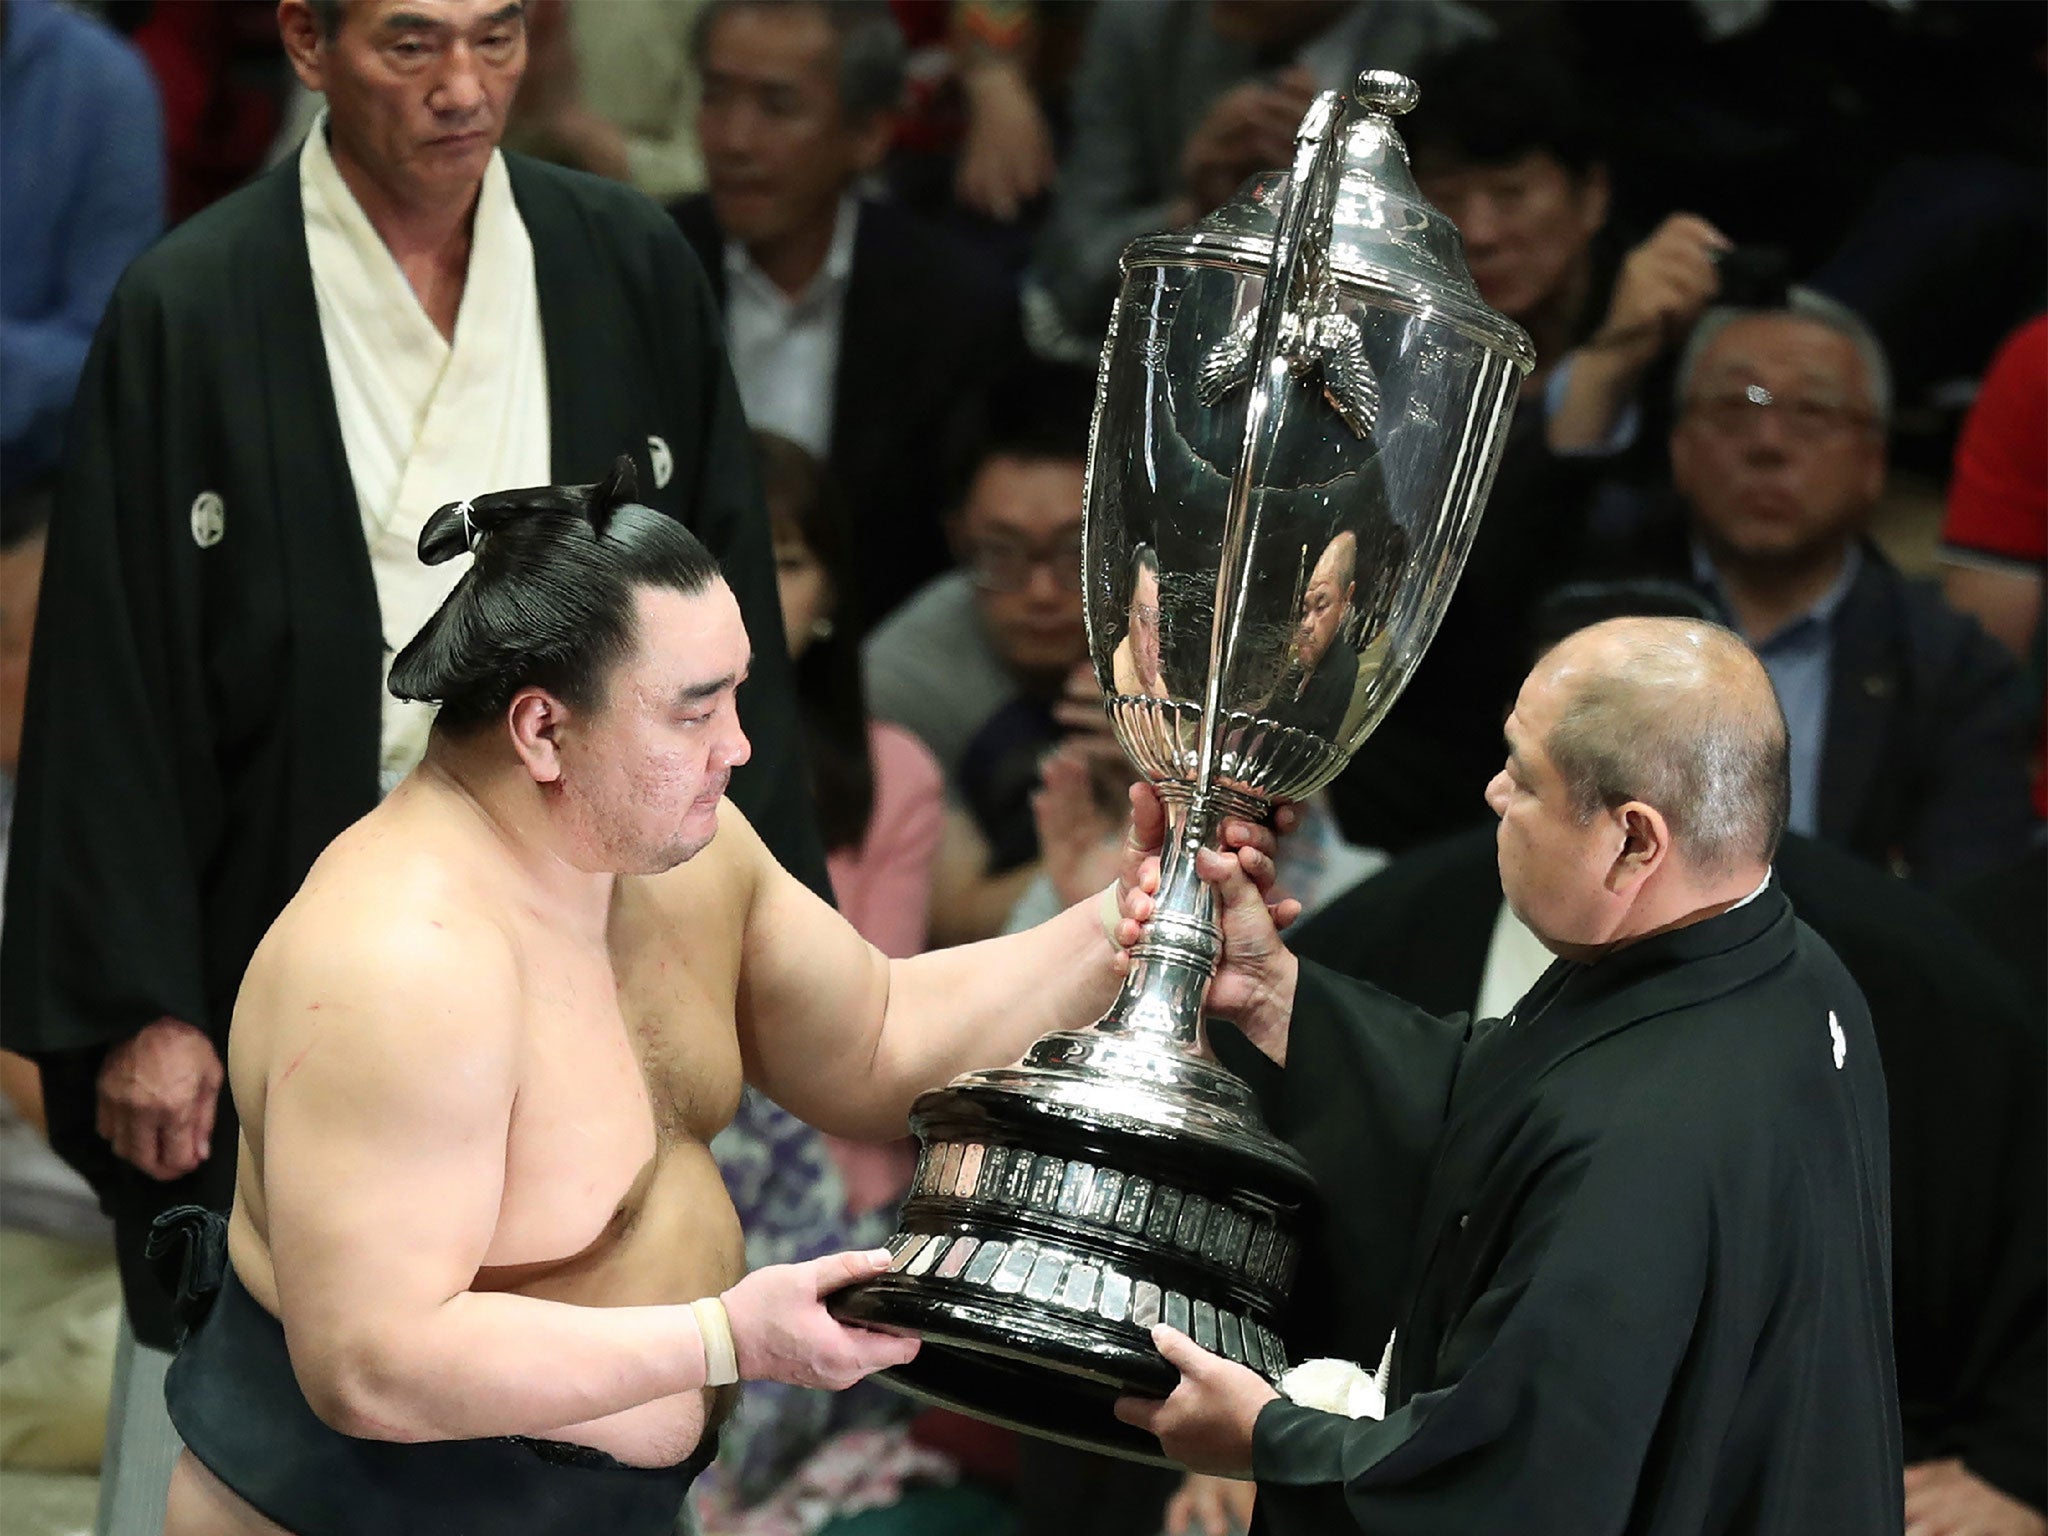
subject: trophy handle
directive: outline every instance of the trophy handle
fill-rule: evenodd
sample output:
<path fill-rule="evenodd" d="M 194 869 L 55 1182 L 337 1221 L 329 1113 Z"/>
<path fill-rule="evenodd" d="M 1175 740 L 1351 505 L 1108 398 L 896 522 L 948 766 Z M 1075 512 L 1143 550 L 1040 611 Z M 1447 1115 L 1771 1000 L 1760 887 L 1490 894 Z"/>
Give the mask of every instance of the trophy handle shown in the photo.
<path fill-rule="evenodd" d="M 1208 796 L 1227 723 L 1222 694 L 1250 590 L 1250 558 L 1257 541 L 1258 503 L 1254 495 L 1270 445 L 1266 426 L 1277 398 L 1289 379 L 1293 339 L 1308 334 L 1317 306 L 1329 300 L 1326 253 L 1332 209 L 1343 166 L 1342 97 L 1328 90 L 1317 97 L 1302 120 L 1247 359 L 1249 388 L 1239 453 L 1228 488 L 1221 563 L 1210 632 L 1210 657 L 1203 704 L 1204 729 L 1195 780 L 1197 802 Z"/>
<path fill-rule="evenodd" d="M 1291 350 L 1323 309 L 1333 303 L 1325 254 L 1332 208 L 1343 165 L 1343 100 L 1335 91 L 1318 95 L 1298 129 L 1292 171 L 1278 220 L 1270 266 L 1239 376 L 1250 382 L 1240 453 L 1231 478 L 1203 709 L 1201 743 L 1192 785 L 1165 782 L 1159 786 L 1168 808 L 1169 828 L 1153 915 L 1119 997 L 1095 1028 L 1102 1035 L 1148 1038 L 1202 1058 L 1209 1054 L 1202 1025 L 1202 1006 L 1222 948 L 1213 894 L 1196 873 L 1196 853 L 1214 842 L 1222 821 L 1230 814 L 1263 821 L 1271 807 L 1267 802 L 1220 787 L 1215 780 L 1228 718 L 1220 696 L 1249 588 L 1248 565 L 1257 534 L 1257 507 L 1253 492 L 1263 466 L 1260 452 L 1276 395 L 1289 376 Z M 1368 110 L 1388 110 L 1376 93 L 1368 99 Z"/>

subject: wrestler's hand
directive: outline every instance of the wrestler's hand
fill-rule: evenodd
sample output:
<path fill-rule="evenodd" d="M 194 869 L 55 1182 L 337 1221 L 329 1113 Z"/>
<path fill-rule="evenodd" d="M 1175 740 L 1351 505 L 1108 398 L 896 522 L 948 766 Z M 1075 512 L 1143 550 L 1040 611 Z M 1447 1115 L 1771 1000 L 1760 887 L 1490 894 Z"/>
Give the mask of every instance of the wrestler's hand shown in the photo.
<path fill-rule="evenodd" d="M 1166 1536 L 1240 1536 L 1249 1529 L 1255 1501 L 1255 1484 L 1197 1473 L 1189 1473 L 1166 1507 L 1164 1525 Z"/>
<path fill-rule="evenodd" d="M 1117 901 L 1121 917 L 1115 936 L 1122 964 L 1128 965 L 1128 951 L 1141 940 L 1144 923 L 1151 918 L 1160 881 L 1160 857 L 1167 829 L 1166 810 L 1155 786 L 1141 779 L 1130 787 L 1131 815 L 1119 853 Z M 1298 918 L 1301 910 L 1298 900 L 1270 900 L 1277 877 L 1278 838 L 1292 832 L 1300 823 L 1301 809 L 1291 802 L 1279 802 L 1269 823 L 1259 824 L 1236 818 L 1227 819 L 1219 830 L 1222 848 L 1239 856 L 1243 868 L 1262 902 L 1267 902 L 1273 927 L 1283 930 Z"/>
<path fill-rule="evenodd" d="M 96 1127 L 118 1156 L 152 1177 L 167 1181 L 191 1172 L 207 1160 L 224 1068 L 212 1043 L 202 1030 L 182 1021 L 166 1017 L 154 1021 L 109 1052 L 98 1075 Z"/>
<path fill-rule="evenodd" d="M 1251 1473 L 1253 1430 L 1261 1408 L 1280 1394 L 1252 1370 L 1202 1349 L 1192 1338 L 1162 1324 L 1152 1329 L 1153 1342 L 1163 1356 L 1181 1372 L 1181 1382 L 1164 1402 L 1131 1395 L 1118 1399 L 1113 1410 L 1117 1419 L 1156 1435 L 1168 1456 L 1193 1471 L 1244 1479 Z"/>
<path fill-rule="evenodd" d="M 2048 1518 L 1981 1480 L 1956 1458 L 1911 1465 L 1905 1471 L 1905 1536 L 2044 1536 L 2048 1531 Z"/>
<path fill-rule="evenodd" d="M 906 1364 L 917 1354 L 919 1341 L 840 1323 L 826 1311 L 822 1298 L 845 1285 L 874 1278 L 887 1270 L 892 1256 L 879 1250 L 840 1252 L 801 1263 L 773 1266 L 754 1271 L 721 1295 L 733 1334 L 739 1372 L 742 1380 L 767 1380 L 840 1391 L 878 1370 Z"/>

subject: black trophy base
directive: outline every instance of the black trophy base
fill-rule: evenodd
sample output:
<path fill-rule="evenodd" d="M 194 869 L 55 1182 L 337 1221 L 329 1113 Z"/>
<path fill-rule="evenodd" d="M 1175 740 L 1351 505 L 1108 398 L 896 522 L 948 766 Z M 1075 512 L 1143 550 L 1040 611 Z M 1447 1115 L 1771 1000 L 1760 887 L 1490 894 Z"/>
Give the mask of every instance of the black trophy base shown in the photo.
<path fill-rule="evenodd" d="M 1161 1096 L 1144 1086 L 1027 1065 L 927 1092 L 913 1108 L 912 1127 L 923 1143 L 886 1274 L 836 1293 L 827 1304 L 843 1320 L 922 1338 L 919 1358 L 882 1379 L 911 1394 L 1038 1437 L 1126 1459 L 1167 1466 L 1155 1438 L 1115 1420 L 1111 1407 L 1121 1395 L 1166 1398 L 1180 1379 L 1151 1343 L 1154 1324 L 1171 1325 L 1203 1346 L 1276 1382 L 1288 1366 L 1285 1349 L 1272 1326 L 1286 1295 L 1298 1248 L 1292 1228 L 1311 1189 L 1304 1166 L 1255 1122 L 1228 1118 L 1207 1138 L 1186 1133 L 1184 1123 L 1201 1121 L 1199 1100 L 1175 1123 L 1170 1099 L 1149 1119 L 1134 1112 Z M 1215 1073 L 1196 1061 L 1121 1048 L 1163 1072 Z M 1116 1043 L 1083 1036 L 1049 1036 L 1033 1049 L 1108 1050 Z"/>
<path fill-rule="evenodd" d="M 918 1356 L 909 1365 L 883 1373 L 879 1379 L 908 1395 L 1025 1433 L 1092 1452 L 1163 1467 L 1175 1466 L 1163 1455 L 1156 1437 L 1114 1418 L 1111 1405 L 1123 1395 L 1165 1398 L 1178 1382 L 1178 1372 L 1159 1355 L 1145 1331 L 1134 1326 L 1110 1324 L 1053 1309 L 1020 1308 L 1012 1296 L 1001 1306 L 934 1294 L 928 1289 L 887 1276 L 833 1296 L 827 1306 L 840 1319 L 889 1332 L 916 1334 L 924 1340 Z"/>

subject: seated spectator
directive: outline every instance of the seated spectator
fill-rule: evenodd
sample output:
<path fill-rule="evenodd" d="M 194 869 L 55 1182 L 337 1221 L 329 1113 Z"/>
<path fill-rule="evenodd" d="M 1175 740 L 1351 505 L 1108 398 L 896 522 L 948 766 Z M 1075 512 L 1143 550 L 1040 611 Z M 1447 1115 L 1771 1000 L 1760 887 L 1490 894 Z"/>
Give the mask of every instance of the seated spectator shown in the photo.
<path fill-rule="evenodd" d="M 1252 173 L 1289 164 L 1297 123 L 1318 90 L 1347 88 L 1364 67 L 1413 72 L 1429 55 L 1490 29 L 1479 13 L 1451 0 L 1121 0 L 1095 8 L 1073 86 L 1073 138 L 1026 293 L 1033 348 L 1062 361 L 1091 360 L 1106 328 L 1119 280 L 1118 259 L 1132 237 L 1190 223 L 1220 205 Z"/>
<path fill-rule="evenodd" d="M 1895 1341 L 1907 1464 L 1907 1515 L 1910 1530 L 2040 1533 L 2047 1463 L 2048 1279 L 2043 1260 L 2043 1065 L 2038 1029 L 2030 1030 L 2013 981 L 1957 920 L 1932 899 L 1819 842 L 1790 834 L 1777 852 L 1776 871 L 1796 911 L 1838 954 L 1869 1001 L 1890 1097 Z M 1378 984 L 1431 1010 L 1501 1017 L 1552 960 L 1502 902 L 1492 834 L 1483 828 L 1415 853 L 1336 901 L 1289 938 L 1296 952 Z M 1337 1298 L 1297 1293 L 1296 1315 L 1334 1320 L 1340 1336 L 1315 1343 L 1370 1362 L 1377 1358 L 1391 1319 L 1340 1311 Z M 1399 1285 L 1398 1260 L 1382 1284 Z"/>
<path fill-rule="evenodd" d="M 1602 507 L 1625 485 L 1664 478 L 1662 463 L 1614 455 L 1635 430 L 1637 390 L 1716 291 L 1719 233 L 1689 214 L 1673 214 L 1646 241 L 1627 251 L 1608 222 L 1609 130 L 1594 93 L 1562 54 L 1525 37 L 1463 43 L 1422 70 L 1418 108 L 1400 121 L 1421 192 L 1459 227 L 1473 278 L 1486 301 L 1529 330 L 1538 354 L 1462 574 L 1440 628 L 1399 700 L 1331 792 L 1348 837 L 1398 853 L 1485 817 L 1479 791 L 1498 765 L 1498 725 L 1521 682 L 1531 608 L 1540 593 L 1577 572 Z"/>
<path fill-rule="evenodd" d="M 1080 539 L 1087 450 L 1082 417 L 1077 413 L 997 430 L 949 527 L 960 567 L 928 584 L 870 638 L 865 659 L 873 713 L 908 728 L 938 757 L 955 811 L 935 882 L 932 939 L 940 945 L 999 933 L 1014 903 L 1037 873 L 1038 851 L 1031 806 L 1042 759 L 1066 734 L 1059 715 L 1070 678 L 1093 690 L 1083 620 Z"/>
<path fill-rule="evenodd" d="M 2036 827 L 2025 793 L 2029 719 L 2011 658 L 1971 620 L 1947 607 L 1931 584 L 1904 578 L 1864 532 L 1885 484 L 1889 387 L 1882 350 L 1854 314 L 1818 294 L 1795 288 L 1782 310 L 1709 310 L 1689 343 L 1679 369 L 1679 419 L 1669 442 L 1681 514 L 1648 531 L 1624 562 L 1634 573 L 1692 578 L 1760 654 L 1779 692 L 1789 725 L 1792 774 L 1791 827 L 1927 884 L 1938 885 L 2005 863 Z"/>
<path fill-rule="evenodd" d="M 863 617 L 873 623 L 946 564 L 941 520 L 958 461 L 960 431 L 1017 351 L 1014 301 L 1000 273 L 900 210 L 859 196 L 860 184 L 883 163 L 903 83 L 903 42 L 886 5 L 874 0 L 806 4 L 711 0 L 697 24 L 697 59 L 704 87 L 698 121 L 710 191 L 671 210 L 704 262 L 722 307 L 731 360 L 749 425 L 787 437 L 824 461 L 849 510 Z"/>
<path fill-rule="evenodd" d="M 1733 243 L 1710 222 L 1691 212 L 1669 212 L 1646 239 L 1632 245 L 1610 219 L 1614 123 L 1599 104 L 1599 93 L 1561 50 L 1532 37 L 1512 36 L 1464 44 L 1433 63 L 1420 77 L 1421 103 L 1402 123 L 1423 195 L 1458 225 L 1473 278 L 1488 303 L 1524 327 L 1535 345 L 1538 365 L 1523 386 L 1554 453 L 1611 456 L 1635 443 L 1645 376 L 1669 362 L 1699 316 L 1723 289 L 1720 265 Z"/>
<path fill-rule="evenodd" d="M 1617 265 L 1608 228 L 1609 193 L 1604 123 L 1598 102 L 1564 56 L 1518 37 L 1481 39 L 1460 45 L 1432 62 L 1418 75 L 1419 104 L 1397 124 L 1409 149 L 1418 189 L 1459 228 L 1470 273 L 1487 303 L 1524 327 L 1535 345 L 1539 367 L 1524 389 L 1528 393 L 1563 354 L 1593 331 L 1608 300 Z"/>
<path fill-rule="evenodd" d="M 530 0 L 526 8 L 528 60 L 504 146 L 626 183 L 664 203 L 701 191 L 705 177 L 696 124 L 699 80 L 690 50 L 703 0 L 606 0 L 599 4 Z"/>

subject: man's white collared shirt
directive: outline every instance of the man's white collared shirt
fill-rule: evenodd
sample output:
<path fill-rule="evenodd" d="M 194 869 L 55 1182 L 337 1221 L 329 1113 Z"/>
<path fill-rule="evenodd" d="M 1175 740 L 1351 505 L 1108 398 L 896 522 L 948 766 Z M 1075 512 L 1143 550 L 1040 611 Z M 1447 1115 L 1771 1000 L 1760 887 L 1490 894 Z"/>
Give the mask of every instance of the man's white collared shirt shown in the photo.
<path fill-rule="evenodd" d="M 833 236 L 824 266 L 803 293 L 792 299 L 758 268 L 740 243 L 727 239 L 724 249 L 726 288 L 725 330 L 729 354 L 748 426 L 790 438 L 822 460 L 829 452 L 845 295 L 850 274 L 859 213 L 858 199 L 849 194 L 841 199 Z"/>

